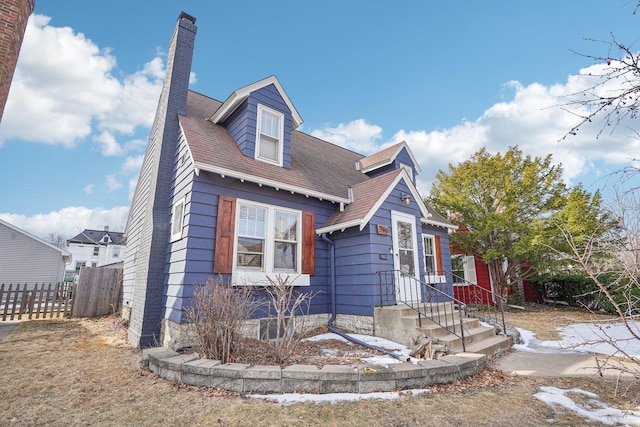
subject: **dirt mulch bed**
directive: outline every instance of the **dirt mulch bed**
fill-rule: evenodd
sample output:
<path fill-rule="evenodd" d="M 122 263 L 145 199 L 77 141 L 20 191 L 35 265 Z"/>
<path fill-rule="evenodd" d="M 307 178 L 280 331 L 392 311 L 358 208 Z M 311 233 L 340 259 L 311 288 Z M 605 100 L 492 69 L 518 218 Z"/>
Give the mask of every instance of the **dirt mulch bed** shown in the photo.
<path fill-rule="evenodd" d="M 326 364 L 339 365 L 351 365 L 356 366 L 364 363 L 363 359 L 384 353 L 340 339 L 328 339 L 319 341 L 302 340 L 290 358 L 279 364 L 284 367 L 297 364 L 314 365 L 320 368 Z M 279 365 L 278 361 L 269 342 L 262 340 L 246 338 L 239 342 L 238 352 L 234 357 L 234 362 L 243 363 L 251 365 Z M 328 333 L 327 327 L 320 327 L 306 333 L 305 337 L 311 337 Z"/>
<path fill-rule="evenodd" d="M 126 341 L 126 331 L 116 326 L 117 318 L 106 318 L 96 320 L 55 320 L 22 322 L 0 345 L 0 426 L 37 426 L 41 425 L 100 426 L 142 425 L 165 426 L 186 425 L 209 426 L 496 426 L 586 425 L 585 419 L 566 411 L 556 411 L 533 397 L 539 385 L 552 385 L 566 389 L 576 387 L 599 394 L 603 401 L 624 407 L 639 390 L 633 388 L 627 395 L 615 394 L 615 382 L 591 378 L 558 379 L 511 377 L 490 368 L 479 375 L 454 384 L 434 387 L 427 394 L 416 396 L 405 393 L 406 397 L 398 401 L 378 400 L 316 404 L 306 403 L 283 406 L 213 389 L 169 383 L 141 368 L 139 351 L 130 347 Z M 549 313 L 529 311 L 529 322 Z M 547 329 L 554 329 L 555 325 L 547 324 Z M 536 320 L 537 324 L 544 325 L 544 320 Z"/>

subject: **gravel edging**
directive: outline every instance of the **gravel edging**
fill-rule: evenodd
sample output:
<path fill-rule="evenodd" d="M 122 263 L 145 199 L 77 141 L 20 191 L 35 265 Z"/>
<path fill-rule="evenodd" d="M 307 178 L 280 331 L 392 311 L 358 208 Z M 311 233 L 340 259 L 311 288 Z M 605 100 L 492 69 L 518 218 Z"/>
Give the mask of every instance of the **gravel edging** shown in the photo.
<path fill-rule="evenodd" d="M 368 364 L 355 366 L 345 365 L 326 365 L 321 368 L 311 365 L 294 365 L 283 368 L 270 365 L 262 365 L 251 366 L 246 364 L 232 363 L 223 364 L 217 360 L 201 359 L 194 355 L 181 354 L 162 347 L 157 347 L 143 350 L 142 355 L 143 366 L 164 379 L 190 385 L 217 388 L 240 393 L 278 394 L 283 393 L 368 393 L 376 391 L 393 391 L 403 389 L 422 388 L 437 384 L 448 384 L 474 375 L 485 369 L 487 361 L 485 354 L 471 353 L 460 353 L 453 355 L 448 355 L 436 360 L 422 360 L 415 364 L 406 362 L 383 365 Z"/>

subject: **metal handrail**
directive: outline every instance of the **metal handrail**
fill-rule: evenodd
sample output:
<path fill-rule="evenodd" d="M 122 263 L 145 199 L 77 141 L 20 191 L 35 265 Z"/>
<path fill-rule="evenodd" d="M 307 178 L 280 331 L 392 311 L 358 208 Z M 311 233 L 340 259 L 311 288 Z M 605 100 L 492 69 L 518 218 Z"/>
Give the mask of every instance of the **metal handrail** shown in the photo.
<path fill-rule="evenodd" d="M 399 304 L 403 304 L 417 312 L 419 325 L 422 326 L 422 317 L 426 317 L 455 336 L 461 339 L 463 351 L 466 351 L 466 347 L 464 331 L 464 320 L 467 316 L 465 303 L 455 298 L 451 295 L 437 288 L 401 271 L 395 270 L 377 272 L 380 288 L 380 306 Z M 459 333 L 456 327 L 456 320 L 459 327 Z"/>
<path fill-rule="evenodd" d="M 457 299 L 464 301 L 468 308 L 467 314 L 472 317 L 480 318 L 480 320 L 490 324 L 497 329 L 498 334 L 507 335 L 507 331 L 504 311 L 507 304 L 507 298 L 495 292 L 468 281 L 450 272 L 444 272 L 441 274 L 448 278 L 454 287 L 454 293 Z"/>

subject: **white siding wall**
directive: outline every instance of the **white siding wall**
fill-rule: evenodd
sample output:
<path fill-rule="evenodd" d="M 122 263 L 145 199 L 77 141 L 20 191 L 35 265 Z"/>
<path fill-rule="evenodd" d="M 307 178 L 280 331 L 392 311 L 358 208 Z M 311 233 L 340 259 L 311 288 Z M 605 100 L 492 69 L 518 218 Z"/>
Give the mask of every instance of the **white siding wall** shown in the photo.
<path fill-rule="evenodd" d="M 0 223 L 0 283 L 22 283 L 55 283 L 63 280 L 65 268 L 62 253 L 54 248 L 29 236 L 15 230 Z"/>

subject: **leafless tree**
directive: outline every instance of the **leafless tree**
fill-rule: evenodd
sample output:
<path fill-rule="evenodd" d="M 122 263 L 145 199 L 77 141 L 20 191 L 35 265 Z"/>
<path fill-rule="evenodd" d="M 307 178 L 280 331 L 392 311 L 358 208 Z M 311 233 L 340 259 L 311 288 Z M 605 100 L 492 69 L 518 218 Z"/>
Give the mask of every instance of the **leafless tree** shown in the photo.
<path fill-rule="evenodd" d="M 640 52 L 634 52 L 632 46 L 619 41 L 612 32 L 609 41 L 590 40 L 606 45 L 606 54 L 595 55 L 573 52 L 578 55 L 593 60 L 596 66 L 588 68 L 584 75 L 592 83 L 567 97 L 570 100 L 561 107 L 579 118 L 579 122 L 566 133 L 563 140 L 577 133 L 579 129 L 591 122 L 600 121 L 601 125 L 597 135 L 608 129 L 611 133 L 620 125 L 637 118 L 640 107 Z M 634 8 L 633 15 L 640 9 L 640 0 Z M 640 135 L 637 129 L 631 129 L 639 139 Z"/>
<path fill-rule="evenodd" d="M 637 321 L 640 311 L 640 201 L 637 192 L 616 191 L 609 208 L 609 215 L 617 220 L 617 226 L 613 230 L 609 227 L 605 233 L 596 233 L 585 239 L 577 240 L 566 227 L 559 224 L 558 229 L 569 244 L 570 254 L 564 253 L 579 269 L 583 271 L 593 280 L 604 302 L 611 307 L 629 334 L 629 338 L 621 342 L 620 337 L 612 336 L 606 327 L 600 327 L 600 342 L 609 344 L 616 350 L 613 356 L 596 356 L 600 370 L 614 369 L 633 377 L 636 382 L 640 382 L 640 359 L 626 350 L 627 340 L 640 340 L 640 325 Z M 618 357 L 623 357 L 627 363 L 620 363 Z"/>
<path fill-rule="evenodd" d="M 66 240 L 61 234 L 57 233 L 51 232 L 43 239 L 47 242 L 61 249 L 65 249 L 67 248 L 67 244 Z"/>

